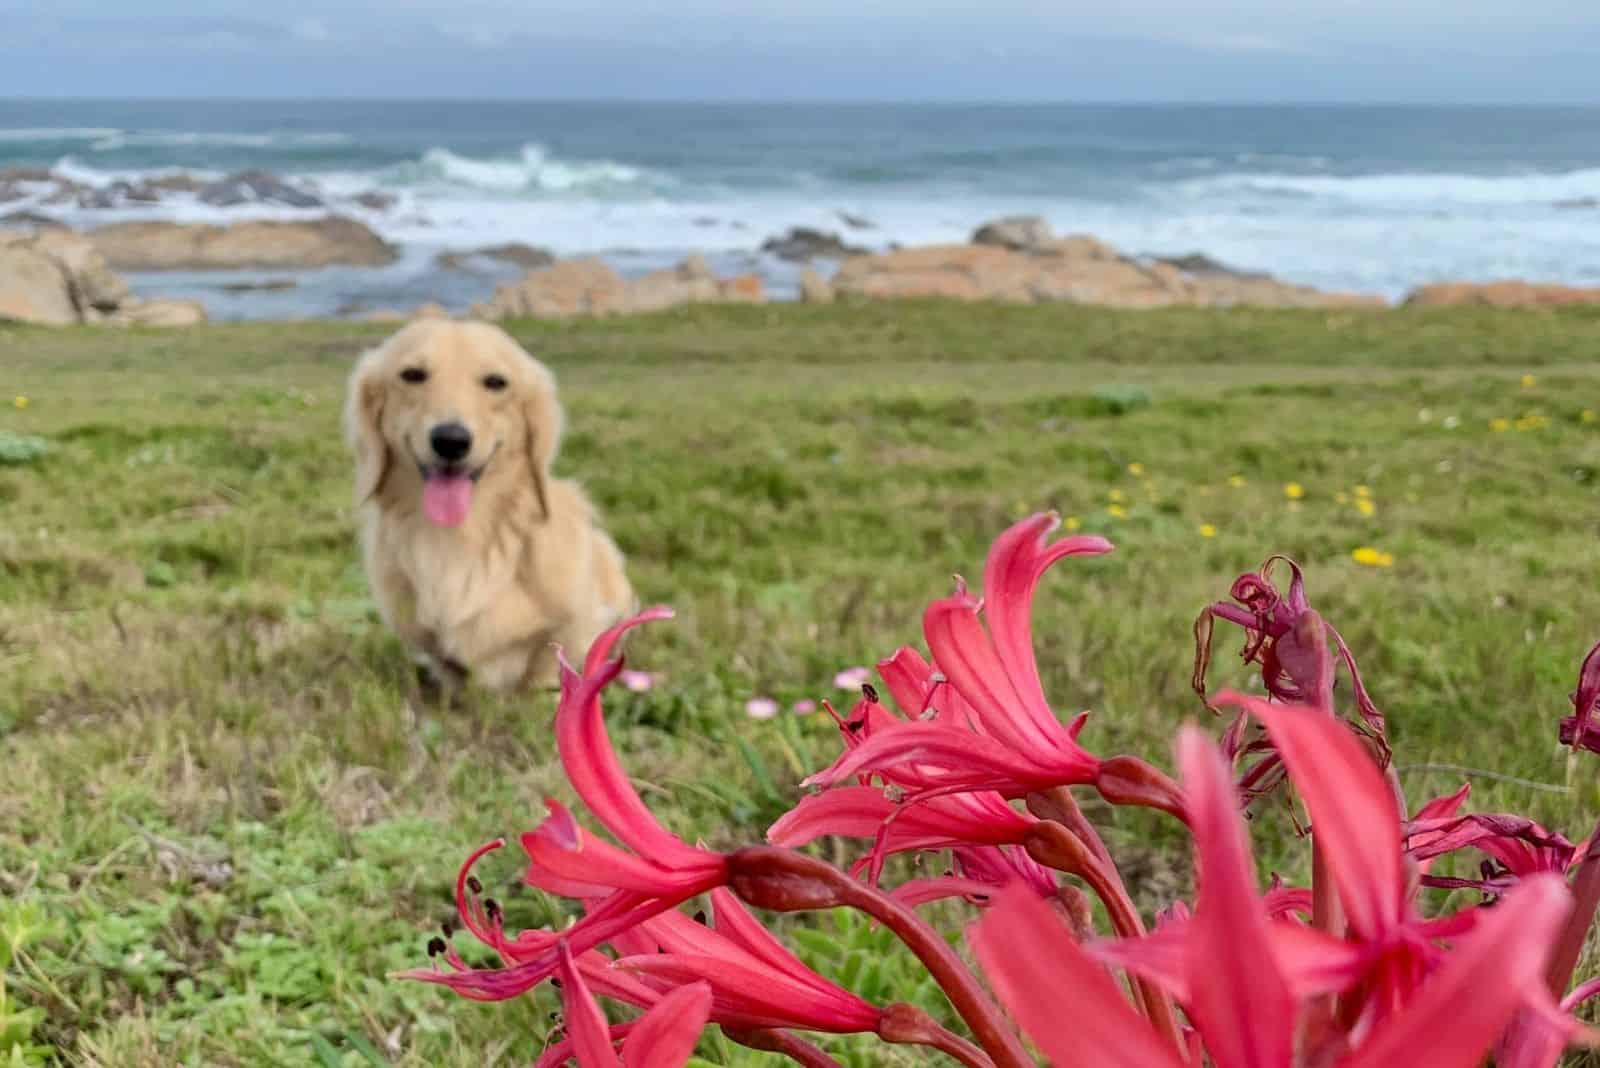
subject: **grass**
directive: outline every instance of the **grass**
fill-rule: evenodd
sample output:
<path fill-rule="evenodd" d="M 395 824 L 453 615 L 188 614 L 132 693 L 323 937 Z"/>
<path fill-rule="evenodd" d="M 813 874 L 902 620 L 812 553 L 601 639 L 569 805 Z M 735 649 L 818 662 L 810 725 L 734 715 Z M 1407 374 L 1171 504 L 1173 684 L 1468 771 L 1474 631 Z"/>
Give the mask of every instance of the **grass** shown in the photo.
<path fill-rule="evenodd" d="M 607 705 L 619 749 L 654 807 L 676 829 L 720 846 L 755 839 L 838 744 L 823 717 L 746 720 L 746 699 L 828 697 L 835 672 L 917 640 L 921 607 L 959 571 L 977 579 L 987 542 L 1015 517 L 1049 506 L 1118 542 L 1113 557 L 1063 564 L 1044 584 L 1035 628 L 1048 690 L 1060 710 L 1095 709 L 1085 740 L 1096 752 L 1137 751 L 1165 765 L 1174 727 L 1204 712 L 1188 688 L 1193 616 L 1274 550 L 1306 564 L 1313 601 L 1350 641 L 1385 712 L 1413 801 L 1453 789 L 1468 767 L 1510 777 L 1474 775 L 1476 808 L 1524 811 L 1579 838 L 1600 812 L 1596 778 L 1553 740 L 1581 656 L 1595 638 L 1600 439 L 1599 316 L 1586 313 L 1148 311 L 907 305 L 690 310 L 614 322 L 518 325 L 513 332 L 559 372 L 573 427 L 559 466 L 586 481 L 625 550 L 640 593 L 680 612 L 633 643 L 635 666 L 666 672 L 662 686 Z M 169 332 L 0 329 L 0 742 L 8 784 L 0 797 L 0 1062 L 99 1065 L 510 1065 L 530 1062 L 552 1024 L 553 999 L 485 1007 L 385 975 L 423 960 L 461 857 L 484 840 L 533 826 L 545 794 L 567 797 L 551 758 L 549 696 L 441 710 L 415 701 L 404 656 L 375 618 L 353 550 L 338 409 L 349 362 L 382 328 L 330 323 L 221 326 Z M 795 933 L 807 958 L 873 996 L 937 1002 L 877 930 L 829 917 Z M 1187 861 L 1162 823 L 1105 811 L 1108 836 L 1147 905 L 1181 891 Z M 556 920 L 552 904 L 517 888 L 514 848 L 483 868 L 515 925 Z M 1304 877 L 1287 819 L 1271 810 L 1256 821 L 1264 864 Z M 1214 680 L 1242 681 L 1225 635 Z M 882 1063 L 872 1043 L 840 1043 L 852 1063 Z M 1392 567 L 1362 567 L 1351 556 L 1361 546 L 1392 555 Z M 700 1051 L 713 1064 L 739 1060 L 714 1037 Z M 1356 486 L 1370 487 L 1373 515 L 1358 511 Z"/>

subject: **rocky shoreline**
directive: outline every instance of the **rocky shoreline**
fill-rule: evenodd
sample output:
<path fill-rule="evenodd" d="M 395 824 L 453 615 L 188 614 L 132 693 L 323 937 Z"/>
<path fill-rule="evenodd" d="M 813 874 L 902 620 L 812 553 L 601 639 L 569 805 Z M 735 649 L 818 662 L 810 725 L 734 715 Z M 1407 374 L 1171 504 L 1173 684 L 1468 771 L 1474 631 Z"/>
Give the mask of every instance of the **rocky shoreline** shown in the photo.
<path fill-rule="evenodd" d="M 257 170 L 206 180 L 185 173 L 94 187 L 48 170 L 0 168 L 0 318 L 54 324 L 93 323 L 177 325 L 206 321 L 206 310 L 198 300 L 136 299 L 116 272 L 306 271 L 332 267 L 373 270 L 397 263 L 404 252 L 354 215 L 392 210 L 395 198 L 376 190 L 335 197 Z M 1127 308 L 1182 306 L 1348 308 L 1389 306 L 1381 296 L 1320 290 L 1229 267 L 1199 253 L 1178 257 L 1136 256 L 1083 234 L 1057 235 L 1040 216 L 1013 216 L 982 223 L 967 242 L 872 250 L 831 231 L 800 227 L 765 238 L 751 254 L 800 267 L 797 298 L 808 303 L 926 298 L 1030 304 L 1060 302 Z M 527 316 L 551 318 L 632 314 L 697 303 L 762 303 L 772 299 L 760 275 L 749 271 L 720 277 L 702 256 L 691 255 L 674 267 L 627 278 L 596 256 L 563 259 L 525 243 L 505 243 L 477 248 L 447 249 L 432 256 L 433 269 L 462 276 L 460 285 L 522 271 L 470 306 L 470 315 L 493 319 Z M 1401 303 L 1428 306 L 1473 305 L 1524 307 L 1600 303 L 1600 289 L 1505 281 L 1436 283 L 1414 289 Z M 312 215 L 217 223 L 123 218 L 74 230 L 49 212 L 54 205 L 92 211 L 146 207 L 177 197 L 213 207 L 259 206 Z M 350 306 L 355 317 L 386 319 L 449 312 L 434 299 L 409 309 Z M 226 294 L 294 289 L 296 278 L 237 279 L 215 286 Z M 843 218 L 851 231 L 871 230 L 870 219 Z M 27 207 L 4 212 L 5 204 L 23 200 Z"/>

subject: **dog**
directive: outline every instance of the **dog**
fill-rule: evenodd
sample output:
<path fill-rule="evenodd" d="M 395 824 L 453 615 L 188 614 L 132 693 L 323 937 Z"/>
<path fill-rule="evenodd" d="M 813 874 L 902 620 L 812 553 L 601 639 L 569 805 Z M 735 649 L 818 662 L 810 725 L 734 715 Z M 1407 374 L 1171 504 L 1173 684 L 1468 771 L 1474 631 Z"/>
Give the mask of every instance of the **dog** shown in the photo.
<path fill-rule="evenodd" d="M 379 611 L 430 680 L 454 692 L 469 678 L 495 692 L 554 687 L 560 681 L 556 645 L 578 659 L 602 631 L 638 608 L 620 553 L 579 484 L 550 475 L 565 421 L 553 374 L 496 325 L 429 318 L 413 322 L 359 359 L 349 379 L 344 418 L 346 438 L 355 460 L 355 491 L 363 562 Z"/>

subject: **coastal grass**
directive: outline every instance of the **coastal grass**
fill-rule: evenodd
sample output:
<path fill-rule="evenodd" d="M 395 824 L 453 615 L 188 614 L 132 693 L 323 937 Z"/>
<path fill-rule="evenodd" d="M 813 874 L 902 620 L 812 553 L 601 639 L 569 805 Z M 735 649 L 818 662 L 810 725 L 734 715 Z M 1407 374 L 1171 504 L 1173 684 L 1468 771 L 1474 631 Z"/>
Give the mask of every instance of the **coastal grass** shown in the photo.
<path fill-rule="evenodd" d="M 654 810 L 675 830 L 719 848 L 756 840 L 839 743 L 825 715 L 746 718 L 749 697 L 849 699 L 832 677 L 918 640 L 921 608 L 959 572 L 978 582 L 987 543 L 1012 520 L 1047 507 L 1118 544 L 1111 557 L 1063 562 L 1042 583 L 1034 628 L 1047 689 L 1059 711 L 1095 710 L 1082 740 L 1096 753 L 1138 752 L 1170 768 L 1170 738 L 1184 720 L 1210 718 L 1189 687 L 1194 615 L 1273 551 L 1305 564 L 1313 603 L 1345 634 L 1390 722 L 1402 779 L 1414 803 L 1473 780 L 1475 809 L 1522 811 L 1578 839 L 1600 815 L 1600 775 L 1554 741 L 1581 656 L 1599 636 L 1600 315 L 1577 311 L 1118 311 L 914 304 L 691 309 L 632 319 L 510 327 L 559 374 L 572 426 L 558 467 L 586 482 L 625 552 L 641 597 L 679 611 L 630 643 L 631 665 L 664 674 L 654 691 L 610 696 L 607 717 L 621 756 Z M 520 887 L 515 835 L 540 821 L 546 795 L 571 801 L 553 757 L 550 694 L 442 708 L 420 699 L 400 647 L 377 621 L 354 551 L 339 408 L 350 361 L 386 328 L 350 323 L 273 323 L 162 331 L 0 329 L 0 1063 L 98 1065 L 526 1065 L 558 1023 L 551 995 L 482 1005 L 387 974 L 425 961 L 465 853 L 499 834 L 513 841 L 479 868 L 513 927 L 562 921 L 564 907 Z M 843 915 L 784 922 L 806 960 L 873 1000 L 910 999 L 942 1012 L 937 994 L 881 931 Z M 1160 818 L 1094 808 L 1137 896 L 1152 909 L 1186 890 L 1184 838 Z M 1281 803 L 1253 821 L 1261 868 L 1304 880 L 1303 848 Z M 866 1039 L 828 1044 L 850 1064 L 912 1063 Z M 1243 684 L 1235 635 L 1220 628 L 1215 684 Z M 756 1062 L 713 1035 L 700 1048 L 711 1064 Z"/>

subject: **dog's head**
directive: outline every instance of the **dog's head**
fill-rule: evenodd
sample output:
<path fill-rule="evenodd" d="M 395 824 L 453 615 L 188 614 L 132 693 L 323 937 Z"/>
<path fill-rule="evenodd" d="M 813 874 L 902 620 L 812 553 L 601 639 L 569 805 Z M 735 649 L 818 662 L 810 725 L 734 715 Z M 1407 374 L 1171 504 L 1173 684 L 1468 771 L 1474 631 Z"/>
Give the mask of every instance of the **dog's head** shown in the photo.
<path fill-rule="evenodd" d="M 531 478 L 542 516 L 548 518 L 546 482 L 559 442 L 563 419 L 552 374 L 498 327 L 485 323 L 424 320 L 412 323 L 360 359 L 350 379 L 345 414 L 346 435 L 356 456 L 356 498 L 359 505 L 385 490 L 398 467 L 416 473 L 423 511 L 434 524 L 453 527 L 465 522 L 479 486 L 502 484 L 509 478 Z"/>

